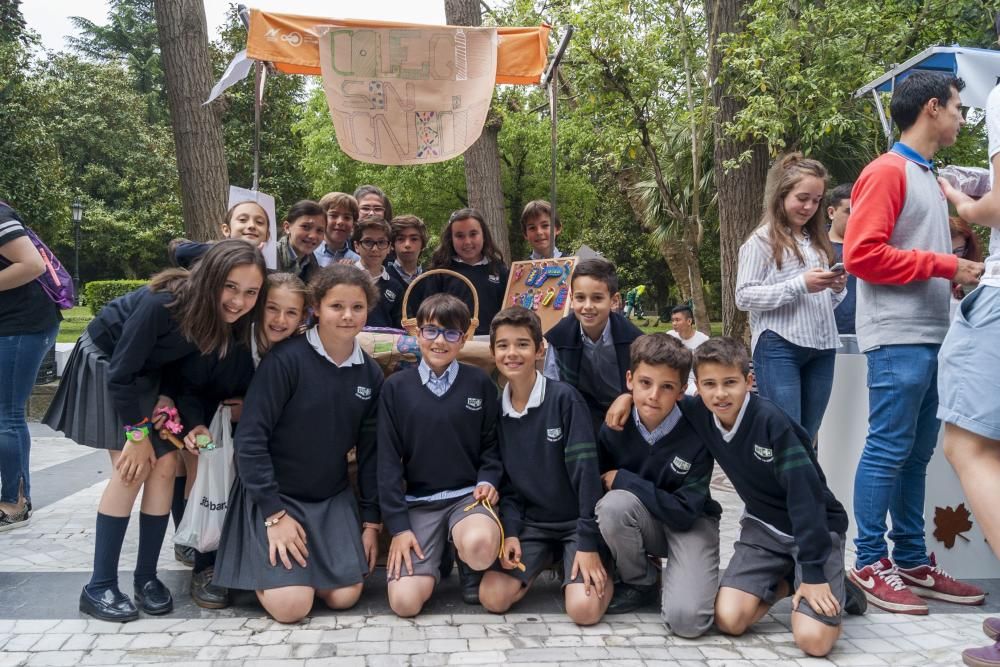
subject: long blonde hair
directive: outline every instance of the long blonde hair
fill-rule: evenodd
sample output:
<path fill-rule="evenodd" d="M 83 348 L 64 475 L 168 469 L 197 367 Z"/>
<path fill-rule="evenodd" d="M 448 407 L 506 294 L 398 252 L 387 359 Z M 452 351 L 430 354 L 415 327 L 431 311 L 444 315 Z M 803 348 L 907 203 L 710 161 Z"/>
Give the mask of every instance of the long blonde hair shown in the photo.
<path fill-rule="evenodd" d="M 804 266 L 805 260 L 790 230 L 787 213 L 784 208 L 785 197 L 806 177 L 818 177 L 825 185 L 829 174 L 824 166 L 816 160 L 804 157 L 799 151 L 779 157 L 771 167 L 767 177 L 761 226 L 767 226 L 767 239 L 771 247 L 775 263 L 778 269 L 782 268 L 785 251 L 790 250 Z M 834 255 L 824 218 L 823 208 L 820 204 L 803 228 L 810 238 L 810 244 L 830 262 Z"/>

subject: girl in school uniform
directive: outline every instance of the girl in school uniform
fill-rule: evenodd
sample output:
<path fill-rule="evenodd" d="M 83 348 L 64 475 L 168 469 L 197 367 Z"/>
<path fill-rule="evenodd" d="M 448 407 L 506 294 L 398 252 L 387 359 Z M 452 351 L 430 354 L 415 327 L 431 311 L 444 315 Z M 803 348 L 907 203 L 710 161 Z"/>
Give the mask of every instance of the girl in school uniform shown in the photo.
<path fill-rule="evenodd" d="M 295 334 L 305 319 L 308 289 L 298 277 L 290 273 L 273 273 L 266 277 L 267 292 L 259 323 L 255 323 L 250 346 L 234 342 L 235 350 L 223 358 L 202 355 L 190 356 L 176 366 L 176 402 L 182 423 L 189 429 L 183 439 L 187 449 L 182 454 L 193 484 L 198 469 L 196 456 L 200 453 L 196 443 L 197 435 L 211 435 L 208 426 L 221 402 L 230 407 L 233 430 L 237 427 L 242 412 L 243 398 L 262 355 L 275 345 Z M 213 579 L 217 551 L 203 552 L 193 550 L 193 567 L 190 591 L 193 600 L 199 607 L 216 609 L 229 607 L 230 602 L 228 589 L 215 585 Z"/>
<path fill-rule="evenodd" d="M 150 284 L 115 300 L 104 307 L 78 341 L 44 422 L 82 445 L 110 450 L 113 470 L 98 507 L 93 575 L 80 596 L 80 611 L 103 620 L 126 622 L 139 618 L 135 603 L 118 589 L 118 563 L 131 511 L 141 487 L 143 491 L 134 590 L 140 609 L 152 615 L 170 613 L 174 604 L 170 592 L 156 576 L 156 565 L 168 521 L 176 461 L 175 446 L 160 439 L 150 421 L 154 408 L 173 403 L 161 394 L 160 383 L 163 368 L 193 354 L 224 356 L 232 351 L 234 339 L 247 345 L 266 271 L 263 257 L 252 245 L 240 240 L 224 240 L 212 246 L 190 272 L 173 268 L 154 276 Z"/>
<path fill-rule="evenodd" d="M 465 276 L 474 285 L 479 297 L 478 325 L 474 334 L 488 336 L 490 323 L 495 315 L 504 307 L 503 301 L 509 271 L 493 241 L 489 230 L 481 213 L 473 208 L 465 208 L 454 212 L 442 233 L 440 245 L 432 256 L 431 265 L 433 269 L 445 268 Z M 452 294 L 463 300 L 473 313 L 473 300 L 466 285 L 457 279 L 446 276 L 432 276 L 428 281 L 434 281 L 419 293 L 427 296 L 441 292 Z"/>
<path fill-rule="evenodd" d="M 334 264 L 319 270 L 311 285 L 317 325 L 305 333 L 275 346 L 261 362 L 249 387 L 235 441 L 238 478 L 231 495 L 215 569 L 215 585 L 255 591 L 264 609 L 279 622 L 296 623 L 309 613 L 316 596 L 334 610 L 352 607 L 361 595 L 363 579 L 374 566 L 380 529 L 376 473 L 375 416 L 383 375 L 377 363 L 362 351 L 356 340 L 378 295 L 368 276 L 353 266 Z M 356 446 L 360 500 L 356 499 L 348 479 L 347 453 Z"/>

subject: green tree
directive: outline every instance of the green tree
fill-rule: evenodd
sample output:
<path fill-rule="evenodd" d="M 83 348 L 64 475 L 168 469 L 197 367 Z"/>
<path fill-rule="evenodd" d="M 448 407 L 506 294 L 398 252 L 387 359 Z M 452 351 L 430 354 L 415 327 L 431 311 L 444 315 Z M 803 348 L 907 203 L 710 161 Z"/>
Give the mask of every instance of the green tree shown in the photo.
<path fill-rule="evenodd" d="M 268 75 L 262 104 L 260 146 L 259 189 L 275 197 L 278 216 L 298 200 L 319 197 L 310 187 L 303 163 L 306 153 L 301 134 L 293 128 L 305 114 L 306 86 L 305 77 L 272 71 Z M 230 183 L 250 189 L 253 181 L 254 115 L 253 74 L 248 79 L 224 92 L 223 131 Z M 247 32 L 239 18 L 235 8 L 231 6 L 219 37 L 212 45 L 211 52 L 216 78 L 220 76 L 235 54 L 246 47 Z"/>
<path fill-rule="evenodd" d="M 132 85 L 144 100 L 148 122 L 163 123 L 168 121 L 164 79 L 161 65 L 153 0 L 110 0 L 106 24 L 101 25 L 82 17 L 69 17 L 79 34 L 68 38 L 68 42 L 75 51 L 84 57 L 99 63 L 116 63 L 125 67 Z"/>

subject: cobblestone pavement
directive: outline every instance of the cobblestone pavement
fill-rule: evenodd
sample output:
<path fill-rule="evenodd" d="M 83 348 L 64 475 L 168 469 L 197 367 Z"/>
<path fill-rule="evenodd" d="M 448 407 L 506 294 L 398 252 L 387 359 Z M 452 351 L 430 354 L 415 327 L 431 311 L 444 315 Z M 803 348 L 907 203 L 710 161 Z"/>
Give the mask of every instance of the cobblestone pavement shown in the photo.
<path fill-rule="evenodd" d="M 53 502 L 37 509 L 30 526 L 0 535 L 0 667 L 27 665 L 165 664 L 174 665 L 464 665 L 469 664 L 620 665 L 727 666 L 802 665 L 960 665 L 960 649 L 986 642 L 979 627 L 987 614 L 982 609 L 933 604 L 931 616 L 913 617 L 876 613 L 844 619 L 844 635 L 828 659 L 807 659 L 791 640 L 788 601 L 781 603 L 744 637 L 732 638 L 713 633 L 692 641 L 671 635 L 655 612 L 606 617 L 598 626 L 580 628 L 558 612 L 552 585 L 543 604 L 543 593 L 529 597 L 510 614 L 499 616 L 462 604 L 431 606 L 431 612 L 412 620 L 399 619 L 387 612 L 382 591 L 368 591 L 356 611 L 336 614 L 325 609 L 295 627 L 269 621 L 251 601 L 224 612 L 207 612 L 191 605 L 182 585 L 172 584 L 179 606 L 174 615 L 121 625 L 90 620 L 75 610 L 77 594 L 91 567 L 94 513 L 104 483 L 96 475 L 106 458 L 34 427 L 33 484 L 65 481 L 89 466 L 94 478 L 67 482 L 65 495 L 53 494 Z M 713 492 L 723 505 L 723 563 L 729 560 L 742 506 L 721 475 L 715 479 Z M 131 571 L 138 521 L 132 520 L 122 563 L 122 582 Z M 183 569 L 173 558 L 169 535 L 161 561 L 161 570 Z M 174 582 L 184 581 L 184 572 L 164 572 Z"/>

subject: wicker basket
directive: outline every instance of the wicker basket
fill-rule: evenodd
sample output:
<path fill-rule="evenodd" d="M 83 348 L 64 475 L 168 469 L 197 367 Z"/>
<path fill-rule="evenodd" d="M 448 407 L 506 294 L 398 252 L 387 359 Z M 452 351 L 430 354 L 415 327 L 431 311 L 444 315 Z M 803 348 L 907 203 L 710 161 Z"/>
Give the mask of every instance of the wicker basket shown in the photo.
<path fill-rule="evenodd" d="M 402 305 L 402 327 L 411 335 L 416 336 L 418 332 L 417 317 L 408 317 L 407 312 L 408 299 L 415 285 L 426 277 L 437 274 L 447 275 L 459 279 L 465 283 L 473 297 L 473 310 L 470 325 L 466 333 L 466 340 L 471 340 L 479 324 L 479 300 L 477 291 L 472 283 L 464 276 L 454 271 L 447 269 L 434 269 L 423 272 L 410 283 L 404 295 Z"/>

